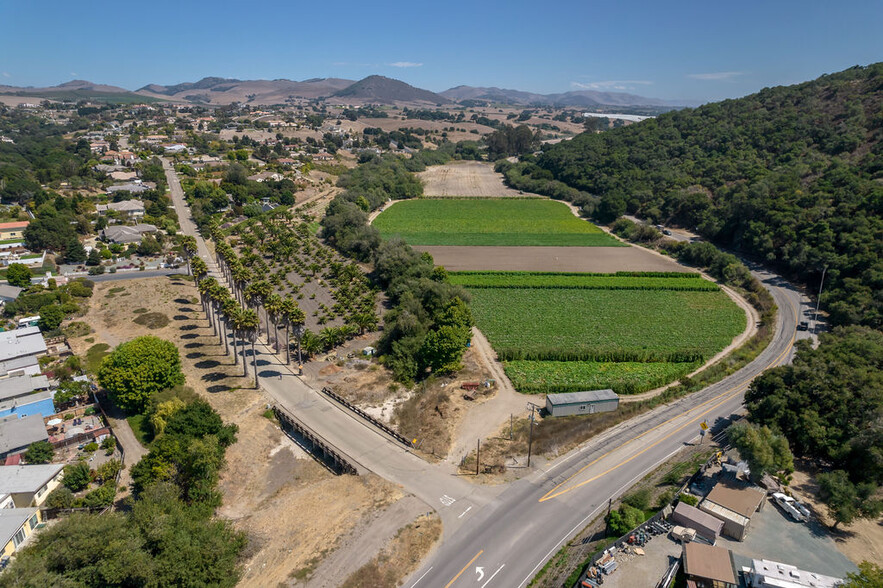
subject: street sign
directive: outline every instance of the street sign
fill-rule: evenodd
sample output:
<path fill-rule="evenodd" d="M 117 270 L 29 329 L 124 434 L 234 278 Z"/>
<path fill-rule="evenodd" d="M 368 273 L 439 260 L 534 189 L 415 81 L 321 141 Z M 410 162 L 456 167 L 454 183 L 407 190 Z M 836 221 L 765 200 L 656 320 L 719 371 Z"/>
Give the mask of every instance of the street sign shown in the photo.
<path fill-rule="evenodd" d="M 700 423 L 700 428 L 704 431 L 708 430 L 708 425 L 706 421 L 702 421 L 704 422 Z"/>

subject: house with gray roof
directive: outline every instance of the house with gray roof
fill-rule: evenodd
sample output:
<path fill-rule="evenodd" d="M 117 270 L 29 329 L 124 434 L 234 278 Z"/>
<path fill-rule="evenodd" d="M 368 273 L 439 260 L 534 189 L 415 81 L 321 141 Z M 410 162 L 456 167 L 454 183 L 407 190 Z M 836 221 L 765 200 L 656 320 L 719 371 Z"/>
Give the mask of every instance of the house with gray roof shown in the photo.
<path fill-rule="evenodd" d="M 42 521 L 42 517 L 38 508 L 6 508 L 0 510 L 0 556 L 9 557 L 19 549 Z"/>
<path fill-rule="evenodd" d="M 106 204 L 96 204 L 96 210 L 99 215 L 103 215 L 110 211 L 116 212 L 129 219 L 136 220 L 142 218 L 145 213 L 145 207 L 142 200 L 130 199 L 118 202 L 113 202 Z"/>
<path fill-rule="evenodd" d="M 7 494 L 11 496 L 16 507 L 23 508 L 42 505 L 49 493 L 59 486 L 63 478 L 63 472 L 64 464 L 39 464 L 35 465 L 13 465 L 0 467 L 0 494 Z"/>
<path fill-rule="evenodd" d="M 0 417 L 0 458 L 23 452 L 34 442 L 48 440 L 48 435 L 42 415 L 36 414 L 20 418 L 16 415 Z"/>
<path fill-rule="evenodd" d="M 47 347 L 39 328 L 35 326 L 0 332 L 0 378 L 19 374 L 35 375 L 40 373 L 38 358 L 46 354 Z"/>
<path fill-rule="evenodd" d="M 15 301 L 21 293 L 22 288 L 5 284 L 0 284 L 0 312 L 4 308 L 5 304 Z"/>
<path fill-rule="evenodd" d="M 23 375 L 12 376 L 2 380 L 2 385 L 0 385 L 0 402 L 2 402 L 29 395 L 37 391 L 41 391 L 48 390 L 50 386 L 48 377 L 44 375 L 33 375 L 21 374 Z"/>
<path fill-rule="evenodd" d="M 104 241 L 112 243 L 139 243 L 145 235 L 152 234 L 157 232 L 157 227 L 151 224 L 138 224 L 133 226 L 109 226 L 101 231 L 101 236 Z"/>

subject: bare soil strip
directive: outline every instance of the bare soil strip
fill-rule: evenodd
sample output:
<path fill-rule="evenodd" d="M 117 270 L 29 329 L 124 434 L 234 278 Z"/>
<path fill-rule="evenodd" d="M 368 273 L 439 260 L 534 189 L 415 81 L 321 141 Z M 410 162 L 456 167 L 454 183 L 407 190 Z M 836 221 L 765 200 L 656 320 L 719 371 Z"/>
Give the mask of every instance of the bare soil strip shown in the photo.
<path fill-rule="evenodd" d="M 495 172 L 492 164 L 473 161 L 457 161 L 443 165 L 429 167 L 423 172 L 416 174 L 424 183 L 424 195 L 429 196 L 486 197 L 501 197 L 524 196 L 520 191 L 510 188 L 503 183 L 502 175 Z"/>
<path fill-rule="evenodd" d="M 517 247 L 495 246 L 413 246 L 417 250 L 430 252 L 437 265 L 441 265 L 450 271 L 539 271 L 562 272 L 611 273 L 619 271 L 658 272 L 692 272 L 696 270 L 681 265 L 670 259 L 655 256 L 640 247 Z"/>

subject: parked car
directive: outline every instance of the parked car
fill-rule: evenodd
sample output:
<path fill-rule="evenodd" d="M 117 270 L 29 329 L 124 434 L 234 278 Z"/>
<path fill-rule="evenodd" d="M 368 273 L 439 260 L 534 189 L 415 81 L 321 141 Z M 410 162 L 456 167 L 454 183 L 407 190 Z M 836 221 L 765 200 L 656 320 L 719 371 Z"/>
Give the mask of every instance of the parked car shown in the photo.
<path fill-rule="evenodd" d="M 772 496 L 776 504 L 787 514 L 796 521 L 801 522 L 805 520 L 805 517 L 799 509 L 795 506 L 796 502 L 793 498 L 782 493 L 776 492 Z"/>
<path fill-rule="evenodd" d="M 809 323 L 806 321 L 801 321 L 798 323 L 797 330 L 800 331 L 807 331 L 809 327 Z"/>

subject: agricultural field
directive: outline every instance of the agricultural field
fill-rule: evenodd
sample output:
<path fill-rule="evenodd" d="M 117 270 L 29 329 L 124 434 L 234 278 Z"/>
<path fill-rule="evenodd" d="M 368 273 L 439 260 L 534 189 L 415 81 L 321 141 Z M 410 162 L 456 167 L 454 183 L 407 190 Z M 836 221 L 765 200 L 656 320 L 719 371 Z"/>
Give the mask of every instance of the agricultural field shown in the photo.
<path fill-rule="evenodd" d="M 382 213 L 373 222 L 384 238 L 401 237 L 411 245 L 522 246 L 611 247 L 626 246 L 587 221 L 575 217 L 565 204 L 547 199 L 456 198 L 409 200 L 398 202 Z"/>
<path fill-rule="evenodd" d="M 690 372 L 729 344 L 746 326 L 744 312 L 713 284 L 694 274 L 628 274 L 592 275 L 513 272 L 450 273 L 451 282 L 465 286 L 471 295 L 471 306 L 477 325 L 489 339 L 517 389 L 523 392 L 556 392 L 610 387 L 619 393 L 637 393 L 663 385 Z"/>

